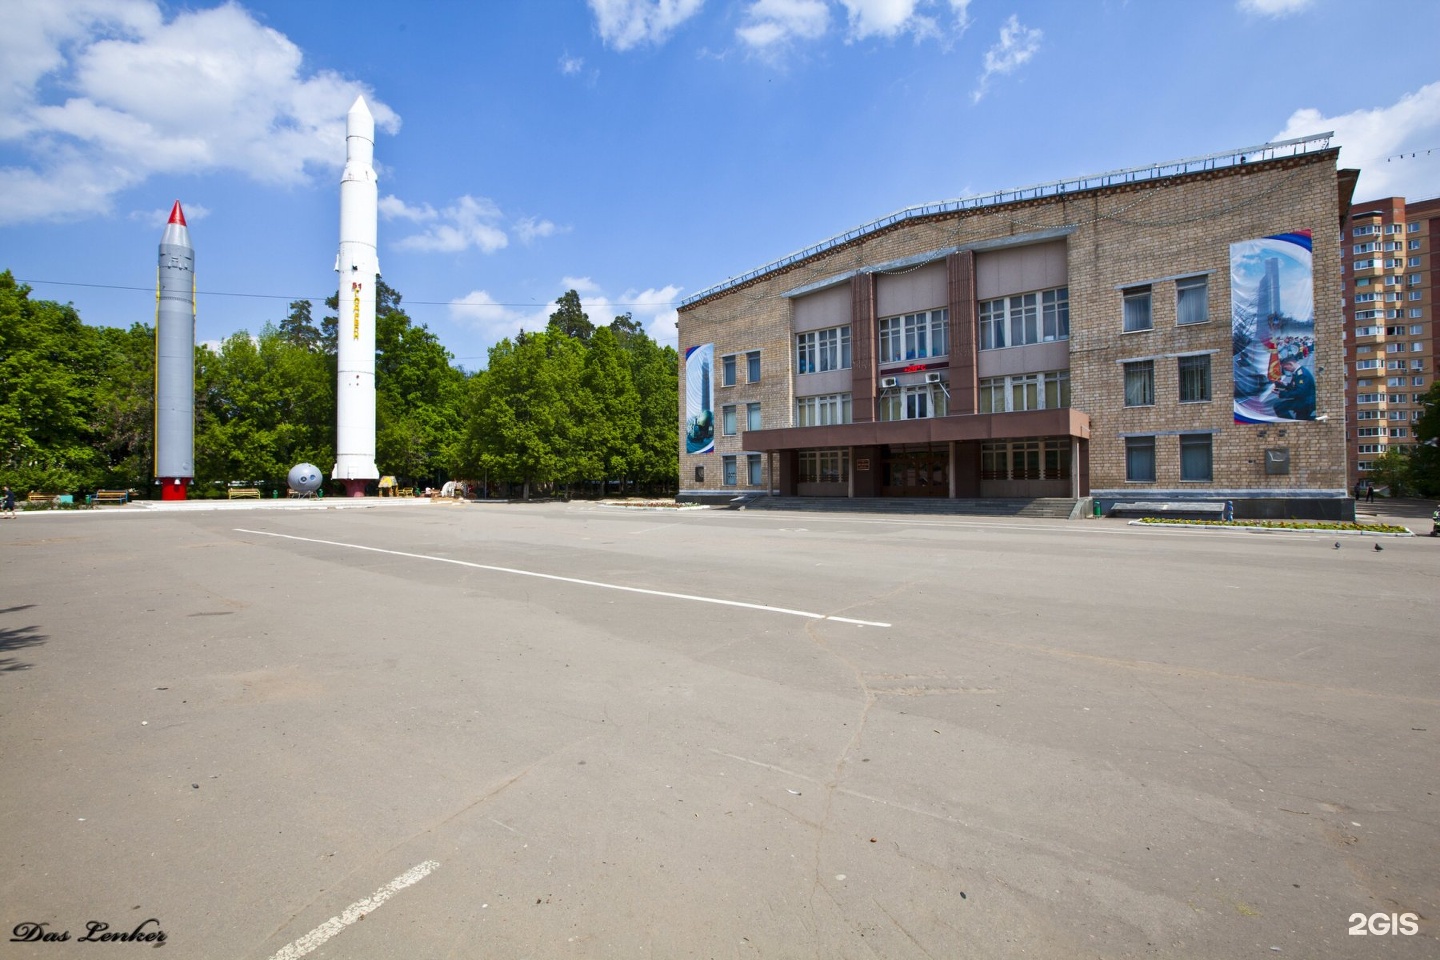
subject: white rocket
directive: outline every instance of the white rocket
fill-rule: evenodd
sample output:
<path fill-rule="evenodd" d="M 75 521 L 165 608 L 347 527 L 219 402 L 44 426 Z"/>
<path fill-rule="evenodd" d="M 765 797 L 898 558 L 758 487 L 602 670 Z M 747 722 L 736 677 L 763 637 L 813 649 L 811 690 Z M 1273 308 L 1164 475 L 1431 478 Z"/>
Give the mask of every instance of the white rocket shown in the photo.
<path fill-rule="evenodd" d="M 176 199 L 159 246 L 157 289 L 155 392 L 155 447 L 154 474 L 160 484 L 162 500 L 184 500 L 194 476 L 194 392 L 196 297 L 193 248 L 180 202 Z"/>
<path fill-rule="evenodd" d="M 367 481 L 379 479 L 375 458 L 376 396 L 375 392 L 376 282 L 379 271 L 377 250 L 378 196 L 377 178 L 373 167 L 374 121 L 362 96 L 357 98 L 346 117 L 346 161 L 341 181 L 339 247 L 335 268 L 339 275 L 337 340 L 337 458 L 331 477 L 345 483 L 347 496 L 364 496 Z"/>

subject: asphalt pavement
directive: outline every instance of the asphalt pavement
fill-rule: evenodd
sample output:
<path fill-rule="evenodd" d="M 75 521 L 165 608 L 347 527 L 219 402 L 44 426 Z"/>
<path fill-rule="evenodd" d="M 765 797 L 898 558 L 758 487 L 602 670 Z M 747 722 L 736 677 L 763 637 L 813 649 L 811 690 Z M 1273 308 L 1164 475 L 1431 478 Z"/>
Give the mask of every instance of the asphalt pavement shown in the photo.
<path fill-rule="evenodd" d="M 1440 954 L 1440 713 L 1440 539 L 1141 528 L 1118 520 L 1049 521 L 538 505 L 324 500 L 206 509 L 107 508 L 0 520 L 0 931 L 0 957 L 136 956 L 162 942 L 165 955 L 190 958 L 917 957 L 1430 958 Z"/>

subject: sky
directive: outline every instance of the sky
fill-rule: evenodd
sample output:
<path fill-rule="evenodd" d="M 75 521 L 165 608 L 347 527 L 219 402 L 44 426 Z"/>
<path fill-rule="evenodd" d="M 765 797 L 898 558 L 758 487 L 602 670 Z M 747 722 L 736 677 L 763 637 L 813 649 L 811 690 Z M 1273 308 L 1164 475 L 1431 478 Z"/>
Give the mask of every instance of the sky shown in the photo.
<path fill-rule="evenodd" d="M 700 290 L 908 206 L 1335 131 L 1343 165 L 1363 170 L 1355 199 L 1440 196 L 1440 4 L 1430 0 L 1203 0 L 527 0 L 157 2 L 153 0 L 7 0 L 0 40 L 0 262 L 40 298 L 72 303 L 90 325 L 153 323 L 157 247 L 173 200 L 182 201 L 196 250 L 198 339 L 211 342 L 281 320 L 291 301 L 333 294 L 345 113 L 360 94 L 376 114 L 381 275 L 466 370 L 480 369 L 497 340 L 544 326 L 558 296 L 574 288 L 597 324 L 628 311 L 660 342 L 675 344 L 676 305 Z"/>

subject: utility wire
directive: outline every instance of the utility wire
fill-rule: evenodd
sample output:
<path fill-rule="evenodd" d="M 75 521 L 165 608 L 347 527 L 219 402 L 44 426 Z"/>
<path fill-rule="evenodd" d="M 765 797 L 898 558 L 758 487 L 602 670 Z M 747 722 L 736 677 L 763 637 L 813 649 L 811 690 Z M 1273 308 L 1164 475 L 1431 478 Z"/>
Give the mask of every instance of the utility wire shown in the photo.
<path fill-rule="evenodd" d="M 153 293 L 155 288 L 123 285 L 63 281 L 35 280 L 16 278 L 16 282 L 31 285 L 41 284 Z M 293 297 L 269 294 L 197 290 L 196 295 L 279 300 L 289 302 L 301 300 L 322 303 L 330 294 L 322 297 L 300 296 Z M 472 306 L 532 307 L 554 304 L 552 300 L 543 304 L 537 301 L 517 302 L 491 302 L 483 304 L 467 304 L 462 301 L 432 301 L 414 300 L 402 297 L 401 305 Z M 651 302 L 607 303 L 606 307 L 675 307 L 679 302 Z"/>

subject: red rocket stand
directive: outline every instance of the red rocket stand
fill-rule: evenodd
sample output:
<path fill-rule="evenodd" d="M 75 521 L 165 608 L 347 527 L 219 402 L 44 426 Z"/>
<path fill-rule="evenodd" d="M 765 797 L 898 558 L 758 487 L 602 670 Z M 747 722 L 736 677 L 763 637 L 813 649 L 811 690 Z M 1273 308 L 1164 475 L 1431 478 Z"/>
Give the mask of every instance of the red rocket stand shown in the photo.
<path fill-rule="evenodd" d="M 183 501 L 187 499 L 188 486 L 192 482 L 192 478 L 161 478 L 161 501 Z"/>
<path fill-rule="evenodd" d="M 368 481 L 364 480 L 349 479 L 340 481 L 344 484 L 345 490 L 345 496 L 355 498 L 363 498 L 366 494 L 366 488 Z"/>

